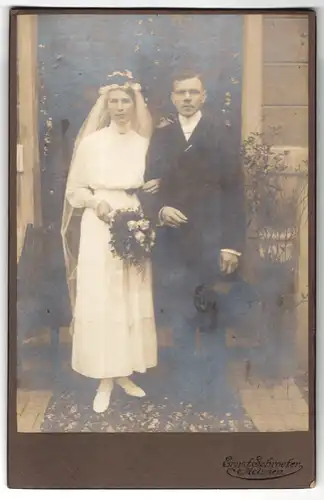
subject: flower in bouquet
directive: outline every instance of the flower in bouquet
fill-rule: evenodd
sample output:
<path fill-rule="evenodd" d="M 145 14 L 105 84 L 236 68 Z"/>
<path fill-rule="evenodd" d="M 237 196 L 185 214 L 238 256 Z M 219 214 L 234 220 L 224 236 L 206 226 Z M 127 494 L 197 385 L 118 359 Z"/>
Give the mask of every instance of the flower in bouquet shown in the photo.
<path fill-rule="evenodd" d="M 141 231 L 136 231 L 134 234 L 134 238 L 142 245 L 144 245 L 146 238 L 145 234 Z"/>
<path fill-rule="evenodd" d="M 127 226 L 130 231 L 134 230 L 138 228 L 138 222 L 133 220 L 131 220 L 127 222 Z"/>
<path fill-rule="evenodd" d="M 146 231 L 150 229 L 150 221 L 147 219 L 143 219 L 139 221 L 138 224 L 139 229 L 143 230 L 141 231 Z"/>
<path fill-rule="evenodd" d="M 145 216 L 141 210 L 120 210 L 115 212 L 110 224 L 110 230 L 111 236 L 110 241 L 110 245 L 113 255 L 130 264 L 136 266 L 139 270 L 143 270 L 145 263 L 149 258 L 152 250 L 155 244 L 156 234 L 154 229 L 152 228 L 151 223 Z"/>

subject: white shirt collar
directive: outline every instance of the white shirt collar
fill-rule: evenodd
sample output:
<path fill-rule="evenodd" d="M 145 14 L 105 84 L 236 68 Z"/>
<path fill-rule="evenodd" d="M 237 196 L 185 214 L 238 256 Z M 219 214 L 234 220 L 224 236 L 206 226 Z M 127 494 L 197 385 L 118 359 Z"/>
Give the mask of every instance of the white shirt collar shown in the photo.
<path fill-rule="evenodd" d="M 186 133 L 192 133 L 195 128 L 199 122 L 202 116 L 202 114 L 200 110 L 193 115 L 189 117 L 186 117 L 182 115 L 179 115 L 179 121 L 183 131 Z"/>

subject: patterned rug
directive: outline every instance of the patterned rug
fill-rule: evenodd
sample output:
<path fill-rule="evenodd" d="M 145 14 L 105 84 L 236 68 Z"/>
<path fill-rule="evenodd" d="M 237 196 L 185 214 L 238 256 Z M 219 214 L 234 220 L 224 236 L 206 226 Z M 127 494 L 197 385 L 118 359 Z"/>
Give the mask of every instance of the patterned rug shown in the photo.
<path fill-rule="evenodd" d="M 206 333 L 201 335 L 199 346 L 196 345 L 194 330 L 187 332 L 179 321 L 178 332 L 174 326 L 174 339 L 176 347 L 169 349 L 160 348 L 158 366 L 144 374 L 137 374 L 132 376 L 133 381 L 143 388 L 147 395 L 141 399 L 128 397 L 119 386 L 114 386 L 109 409 L 103 414 L 96 414 L 91 407 L 98 382 L 81 376 L 71 370 L 61 378 L 60 385 L 61 389 L 54 394 L 46 411 L 42 427 L 42 432 L 246 432 L 257 431 L 244 409 L 237 391 L 230 382 L 230 360 L 231 354 L 226 346 L 224 332 L 212 335 Z"/>
<path fill-rule="evenodd" d="M 108 410 L 103 414 L 96 414 L 92 408 L 92 401 L 83 395 L 69 392 L 52 398 L 45 415 L 41 430 L 43 432 L 253 432 L 257 430 L 247 415 L 240 412 L 240 419 L 237 414 L 228 413 L 216 415 L 206 411 L 202 412 L 195 409 L 192 404 L 183 402 L 176 404 L 170 401 L 166 397 L 154 403 L 146 398 L 140 399 L 130 398 L 122 394 L 118 397 L 114 396 Z"/>

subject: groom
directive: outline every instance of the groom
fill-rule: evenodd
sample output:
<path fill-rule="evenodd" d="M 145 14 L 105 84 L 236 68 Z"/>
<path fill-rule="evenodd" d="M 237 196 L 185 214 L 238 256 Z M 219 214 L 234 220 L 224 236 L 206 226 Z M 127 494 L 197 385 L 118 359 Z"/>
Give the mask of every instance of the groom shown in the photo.
<path fill-rule="evenodd" d="M 192 319 L 195 312 L 192 299 L 195 288 L 203 283 L 212 283 L 221 277 L 229 277 L 237 270 L 243 246 L 245 222 L 244 213 L 244 187 L 239 155 L 239 150 L 235 151 L 228 137 L 232 130 L 206 117 L 202 109 L 207 96 L 201 76 L 193 72 L 187 72 L 174 77 L 171 99 L 177 111 L 177 117 L 174 122 L 155 130 L 148 149 L 144 191 L 152 194 L 151 205 L 161 227 L 153 264 L 156 301 L 162 322 L 164 317 L 171 321 L 172 312 Z"/>
<path fill-rule="evenodd" d="M 168 367 L 163 384 L 168 390 L 168 397 L 192 402 L 194 406 L 216 411 L 232 408 L 237 404 L 226 378 L 228 355 L 223 329 L 207 333 L 201 323 L 202 318 L 195 309 L 193 298 L 195 289 L 200 285 L 235 280 L 243 248 L 245 232 L 244 199 L 244 188 L 239 151 L 231 137 L 231 129 L 213 119 L 208 118 L 203 108 L 207 97 L 202 78 L 194 72 L 188 72 L 174 76 L 171 98 L 178 114 L 174 122 L 155 130 L 148 148 L 144 190 L 149 201 L 150 209 L 160 226 L 157 232 L 157 242 L 153 256 L 153 281 L 156 319 L 158 327 L 171 335 L 171 349 L 160 349 L 160 359 L 164 358 Z"/>

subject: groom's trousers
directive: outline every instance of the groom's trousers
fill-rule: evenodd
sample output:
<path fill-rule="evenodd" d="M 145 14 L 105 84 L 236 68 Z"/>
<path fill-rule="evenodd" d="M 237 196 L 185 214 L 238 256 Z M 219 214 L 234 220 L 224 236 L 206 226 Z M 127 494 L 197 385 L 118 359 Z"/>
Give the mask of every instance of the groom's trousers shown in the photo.
<path fill-rule="evenodd" d="M 183 253 L 185 246 L 179 244 L 177 239 L 166 238 L 167 228 L 162 228 L 159 232 L 157 244 L 153 259 L 153 284 L 156 320 L 158 330 L 167 329 L 172 336 L 172 345 L 160 349 L 160 362 L 167 364 L 168 380 L 166 393 L 178 400 L 189 402 L 206 410 L 215 411 L 221 407 L 227 409 L 235 404 L 228 382 L 228 365 L 230 353 L 225 342 L 225 331 L 220 329 L 210 332 L 202 331 L 196 321 L 197 313 L 193 300 L 193 294 L 196 286 L 205 283 L 207 279 L 214 280 L 220 275 L 218 261 L 219 249 L 213 249 L 215 257 L 214 262 L 203 261 L 199 255 L 195 256 L 193 252 Z"/>

